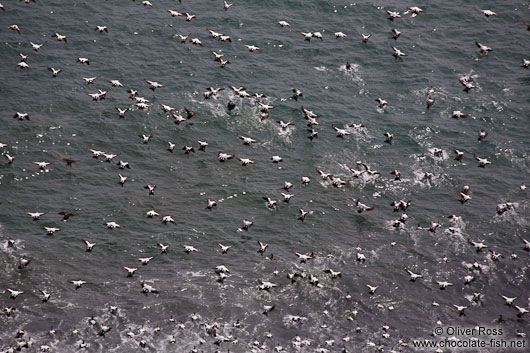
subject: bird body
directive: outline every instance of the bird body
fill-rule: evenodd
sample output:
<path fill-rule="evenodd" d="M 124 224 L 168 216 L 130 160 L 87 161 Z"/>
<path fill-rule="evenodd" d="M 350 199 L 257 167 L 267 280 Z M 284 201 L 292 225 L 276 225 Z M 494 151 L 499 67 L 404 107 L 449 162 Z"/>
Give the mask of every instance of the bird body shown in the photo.
<path fill-rule="evenodd" d="M 138 268 L 134 268 L 128 267 L 123 266 L 123 269 L 127 271 L 127 277 L 132 277 L 137 269 Z"/>
<path fill-rule="evenodd" d="M 263 255 L 266 250 L 267 249 L 269 245 L 261 242 L 258 239 L 258 242 L 259 248 L 257 252 L 261 255 Z"/>
<path fill-rule="evenodd" d="M 423 275 L 419 274 L 417 274 L 406 268 L 405 267 L 405 271 L 409 274 L 410 278 L 410 281 L 414 282 L 419 278 L 423 278 Z"/>
<path fill-rule="evenodd" d="M 250 52 L 254 52 L 258 50 L 260 50 L 262 49 L 258 47 L 253 45 L 245 45 L 245 46 Z"/>
<path fill-rule="evenodd" d="M 357 199 L 356 201 L 355 199 L 355 204 L 358 213 L 362 213 L 368 211 L 370 211 L 374 209 L 373 207 L 370 207 L 362 203 L 361 203 L 359 199 Z"/>
<path fill-rule="evenodd" d="M 476 46 L 477 46 L 482 54 L 485 54 L 493 50 L 492 48 L 482 44 L 477 41 L 475 41 Z"/>
<path fill-rule="evenodd" d="M 385 8 L 384 7 L 384 11 L 387 13 L 389 21 L 394 21 L 394 19 L 401 18 L 401 15 L 396 11 L 392 11 Z"/>
<path fill-rule="evenodd" d="M 231 159 L 235 157 L 233 154 L 229 154 L 221 152 L 220 153 L 219 151 L 218 156 L 219 161 L 223 162 L 229 159 Z"/>
<path fill-rule="evenodd" d="M 157 243 L 157 246 L 161 248 L 161 254 L 166 254 L 169 247 L 169 245 L 165 245 L 161 243 Z"/>
<path fill-rule="evenodd" d="M 487 159 L 478 157 L 475 153 L 474 157 L 479 163 L 478 167 L 485 168 L 485 166 L 491 164 L 491 162 Z"/>
<path fill-rule="evenodd" d="M 218 243 L 219 248 L 220 247 L 223 254 L 227 254 L 229 250 L 232 246 L 222 245 L 224 244 Z"/>
<path fill-rule="evenodd" d="M 25 214 L 31 217 L 34 221 L 39 220 L 40 216 L 41 216 L 47 213 L 45 212 L 30 212 L 24 211 Z"/>
<path fill-rule="evenodd" d="M 142 292 L 147 295 L 150 293 L 159 293 L 157 289 L 154 287 L 143 282 L 141 284 L 142 288 Z"/>
<path fill-rule="evenodd" d="M 148 84 L 150 89 L 154 91 L 155 91 L 156 88 L 159 88 L 166 87 L 162 84 L 158 83 L 158 82 L 145 79 L 144 81 Z"/>
<path fill-rule="evenodd" d="M 269 281 L 258 280 L 259 284 L 258 289 L 262 290 L 266 290 L 267 291 L 273 288 L 278 287 L 278 284 L 274 283 L 273 283 Z"/>
<path fill-rule="evenodd" d="M 97 77 L 83 77 L 80 79 L 84 80 L 87 84 L 91 84 L 95 81 Z"/>
<path fill-rule="evenodd" d="M 15 299 L 20 295 L 24 293 L 24 291 L 20 291 L 8 288 L 6 288 L 6 290 L 9 294 L 11 299 Z"/>
<path fill-rule="evenodd" d="M 408 56 L 408 54 L 406 54 L 397 48 L 393 46 L 391 46 L 392 50 L 394 51 L 393 56 L 397 58 L 400 57 Z"/>
<path fill-rule="evenodd" d="M 257 142 L 256 140 L 249 137 L 246 137 L 238 134 L 237 137 L 242 140 L 245 145 L 249 145 Z"/>
<path fill-rule="evenodd" d="M 30 69 L 31 67 L 24 61 L 22 61 L 17 64 L 18 69 L 19 68 L 24 69 Z"/>
<path fill-rule="evenodd" d="M 351 135 L 351 132 L 347 131 L 348 130 L 338 128 L 333 124 L 332 123 L 332 127 L 337 133 L 337 137 L 342 138 L 343 138 L 344 136 Z"/>
<path fill-rule="evenodd" d="M 119 229 L 123 229 L 124 227 L 113 221 L 109 221 L 111 222 L 105 222 L 105 226 L 109 229 L 114 229 L 118 228 Z"/>
<path fill-rule="evenodd" d="M 51 36 L 57 38 L 58 41 L 64 41 L 66 44 L 67 40 L 67 39 L 65 35 L 62 35 L 56 32 L 56 33 Z"/>
<path fill-rule="evenodd" d="M 52 67 L 48 67 L 48 70 L 52 72 L 53 77 L 57 77 L 60 72 L 62 72 L 62 69 L 56 69 Z"/>
<path fill-rule="evenodd" d="M 41 229 L 44 229 L 47 233 L 48 235 L 52 235 L 56 232 L 61 230 L 60 228 L 52 227 L 41 226 Z"/>
<path fill-rule="evenodd" d="M 48 302 L 51 297 L 51 294 L 43 290 L 39 290 L 39 291 L 42 295 L 42 301 L 44 302 Z"/>
<path fill-rule="evenodd" d="M 207 207 L 206 208 L 210 210 L 211 210 L 215 207 L 217 206 L 217 202 L 214 200 L 212 200 L 208 199 Z"/>
<path fill-rule="evenodd" d="M 33 50 L 37 52 L 42 46 L 44 44 L 40 44 L 34 43 L 30 41 L 29 43 L 31 46 Z"/>
<path fill-rule="evenodd" d="M 14 24 L 8 27 L 8 28 L 20 34 L 20 29 L 18 25 Z"/>
<path fill-rule="evenodd" d="M 488 9 L 483 9 L 485 10 L 480 10 L 482 14 L 486 16 L 487 17 L 494 16 L 498 16 L 498 14 L 497 13 L 493 11 Z"/>
<path fill-rule="evenodd" d="M 122 186 L 124 185 L 128 178 L 129 177 L 124 176 L 120 174 L 119 173 L 119 178 L 120 178 L 119 182 Z"/>
<path fill-rule="evenodd" d="M 162 222 L 165 224 L 169 223 L 176 224 L 176 222 L 171 216 L 167 215 L 163 217 L 162 218 Z"/>
<path fill-rule="evenodd" d="M 446 281 L 437 281 L 433 280 L 433 283 L 435 283 L 439 285 L 440 289 L 445 289 L 449 286 L 454 286 L 454 284 Z"/>
<path fill-rule="evenodd" d="M 369 289 L 369 293 L 371 294 L 375 294 L 375 292 L 378 288 L 378 286 L 374 286 L 366 284 L 368 285 L 365 286 Z"/>
<path fill-rule="evenodd" d="M 91 243 L 91 242 L 87 240 L 83 240 L 84 244 L 85 242 L 86 248 L 86 252 L 91 252 L 96 244 L 97 243 Z"/>
<path fill-rule="evenodd" d="M 199 252 L 199 250 L 193 246 L 187 245 L 183 245 L 182 247 L 184 248 L 184 252 L 186 252 L 188 254 L 192 252 Z"/>
<path fill-rule="evenodd" d="M 240 157 L 236 158 L 240 161 L 243 166 L 246 166 L 250 164 L 255 164 L 255 161 L 254 161 L 249 158 L 238 158 Z"/>
<path fill-rule="evenodd" d="M 142 258 L 137 258 L 137 262 L 138 261 L 143 265 L 145 266 L 146 265 L 154 258 L 152 257 L 144 257 Z"/>
<path fill-rule="evenodd" d="M 81 288 L 81 286 L 87 283 L 86 281 L 82 280 L 71 280 L 70 283 L 72 283 L 75 287 L 75 289 L 77 289 Z"/>

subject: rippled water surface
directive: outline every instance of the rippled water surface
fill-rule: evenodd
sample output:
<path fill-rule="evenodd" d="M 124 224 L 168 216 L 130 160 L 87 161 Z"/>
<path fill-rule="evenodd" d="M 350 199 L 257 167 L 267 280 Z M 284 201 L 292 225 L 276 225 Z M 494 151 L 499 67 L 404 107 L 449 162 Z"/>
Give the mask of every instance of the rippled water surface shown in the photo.
<path fill-rule="evenodd" d="M 2 154 L 14 157 L 12 165 L 2 156 L 0 167 L 0 286 L 25 292 L 13 300 L 7 292 L 0 295 L 0 352 L 29 341 L 28 351 L 74 352 L 85 342 L 87 352 L 265 352 L 329 352 L 410 351 L 413 338 L 428 338 L 436 325 L 503 327 L 507 340 L 529 329 L 528 316 L 517 317 L 516 308 L 505 305 L 499 295 L 517 298 L 514 305 L 529 307 L 529 251 L 521 239 L 530 240 L 528 191 L 521 187 L 529 183 L 530 70 L 521 67 L 522 59 L 529 59 L 530 35 L 522 21 L 530 21 L 528 1 L 444 3 L 305 1 L 236 1 L 226 12 L 220 0 L 153 1 L 153 8 L 136 1 L 5 1 L 0 17 L 0 98 L 3 108 L 0 138 Z M 319 115 L 318 138 L 310 141 L 301 105 Z M 256 98 L 242 98 L 228 86 L 245 87 L 248 94 L 262 93 L 261 103 L 274 106 L 263 120 Z M 185 117 L 184 106 L 197 114 L 179 125 L 160 105 L 169 105 Z M 392 201 L 411 200 L 407 221 L 393 224 L 404 212 L 393 212 Z M 151 102 L 148 110 L 139 109 L 128 95 L 131 88 Z M 235 158 L 222 163 L 216 157 L 220 151 L 256 161 L 245 167 Z M 90 149 L 116 154 L 111 164 L 91 156 Z M 150 209 L 173 217 L 176 224 L 145 216 Z M 458 79 L 466 74 L 477 87 L 466 93 Z M 469 185 L 471 200 L 461 205 L 459 193 L 464 185 Z M 221 283 L 214 267 L 223 264 L 231 271 Z M 323 39 L 305 41 L 300 32 L 322 32 Z M 221 53 L 231 62 L 222 69 L 210 51 Z M 206 87 L 225 87 L 217 96 L 204 99 Z M 213 39 L 207 29 L 230 36 L 231 42 Z M 172 17 L 166 9 L 194 14 L 197 18 Z M 390 22 L 383 8 L 399 11 L 402 17 Z M 30 69 L 19 69 L 20 53 L 26 54 Z M 142 294 L 142 282 L 155 287 L 159 293 Z M 357 213 L 356 199 L 375 209 Z M 489 248 L 477 252 L 468 240 L 485 243 Z M 275 209 L 267 209 L 263 196 L 279 201 Z M 93 101 L 88 94 L 108 91 L 104 100 Z M 445 280 L 455 284 L 443 291 L 433 281 Z M 425 10 L 416 17 L 406 8 L 415 4 Z M 424 277 L 411 283 L 405 267 Z M 261 280 L 279 285 L 269 290 L 259 290 Z M 16 111 L 29 114 L 30 121 L 11 118 Z M 494 49 L 481 55 L 475 40 Z M 35 222 L 24 212 L 47 212 Z M 253 137 L 257 142 L 245 146 L 238 135 Z M 492 162 L 479 169 L 474 155 Z M 392 45 L 409 56 L 394 59 Z M 106 229 L 105 222 L 116 221 L 123 229 Z M 304 92 L 297 102 L 291 96 L 293 87 Z M 480 10 L 490 8 L 500 15 L 485 17 Z M 165 85 L 151 91 L 145 79 Z M 498 215 L 496 205 L 508 203 L 508 211 Z M 61 228 L 50 237 L 41 226 Z M 68 168 L 61 156 L 80 160 Z M 332 125 L 350 134 L 338 139 Z M 129 161 L 130 169 L 119 170 L 117 161 Z M 281 192 L 295 194 L 289 203 L 283 202 Z M 60 211 L 71 211 L 74 215 L 64 223 Z M 455 110 L 468 114 L 468 118 L 452 119 Z M 295 253 L 314 255 L 303 264 Z M 465 153 L 461 162 L 454 159 L 455 148 Z M 31 162 L 52 162 L 43 171 Z M 66 44 L 51 36 L 55 33 L 67 35 Z M 242 229 L 244 218 L 255 222 L 248 230 Z M 195 246 L 199 251 L 186 254 L 183 245 Z M 462 317 L 452 305 L 468 306 Z M 108 34 L 93 30 L 99 25 L 108 25 Z M 131 109 L 121 119 L 115 107 Z M 142 266 L 136 258 L 152 257 L 148 265 Z M 385 108 L 378 108 L 377 97 L 389 101 Z M 138 268 L 132 279 L 123 266 Z M 63 69 L 55 79 L 47 67 Z M 393 144 L 385 143 L 385 132 L 393 133 Z M 392 39 L 391 28 L 403 32 L 397 40 Z M 141 134 L 153 135 L 148 144 L 142 144 Z M 19 268 L 20 258 L 32 260 L 27 267 Z M 83 240 L 97 243 L 88 253 Z M 272 155 L 282 156 L 283 163 L 271 163 Z M 28 41 L 44 45 L 35 53 Z M 428 230 L 431 222 L 441 223 L 434 233 Z M 250 53 L 244 45 L 256 45 L 261 49 Z M 316 168 L 334 176 L 323 180 Z M 282 190 L 285 180 L 294 183 L 289 191 Z M 76 290 L 71 280 L 88 282 Z M 185 155 L 182 146 L 193 146 L 195 151 Z M 258 241 L 269 245 L 260 256 Z M 332 33 L 341 31 L 349 37 L 336 39 Z M 113 87 L 109 80 L 119 80 L 125 87 Z M 328 270 L 341 271 L 341 277 L 332 278 Z M 80 77 L 97 77 L 90 86 Z M 285 130 L 276 121 L 294 122 Z M 78 63 L 78 57 L 88 57 L 90 65 Z M 209 199 L 218 202 L 212 210 L 206 208 Z M 217 244 L 232 246 L 226 255 Z M 435 100 L 430 110 L 425 106 L 429 96 Z M 153 196 L 143 187 L 157 185 Z M 495 262 L 489 249 L 503 255 Z M 349 168 L 365 172 L 357 179 Z M 176 34 L 191 35 L 183 44 Z M 129 177 L 122 188 L 118 174 Z M 393 169 L 401 172 L 401 180 L 394 180 Z M 339 178 L 347 183 L 339 188 L 333 185 Z M 191 38 L 198 38 L 204 46 L 192 45 Z M 369 175 L 363 164 L 381 174 Z M 310 212 L 301 223 L 300 209 Z M 209 142 L 202 152 L 197 140 Z M 177 144 L 173 152 L 168 151 L 168 141 Z M 158 243 L 170 245 L 163 255 Z M 51 295 L 43 304 L 41 290 Z M 302 185 L 301 177 L 310 177 L 310 184 Z M 447 217 L 454 214 L 463 217 L 455 222 Z M 279 20 L 287 21 L 292 27 L 280 27 Z M 479 142 L 481 128 L 489 134 Z M 99 334 L 104 326 L 112 328 L 103 336 Z M 366 286 L 379 286 L 373 295 Z M 8 28 L 17 23 L 20 34 Z M 363 44 L 361 34 L 372 34 Z M 264 315 L 264 306 L 275 306 Z M 229 100 L 237 107 L 228 111 Z M 465 276 L 475 277 L 465 285 Z"/>

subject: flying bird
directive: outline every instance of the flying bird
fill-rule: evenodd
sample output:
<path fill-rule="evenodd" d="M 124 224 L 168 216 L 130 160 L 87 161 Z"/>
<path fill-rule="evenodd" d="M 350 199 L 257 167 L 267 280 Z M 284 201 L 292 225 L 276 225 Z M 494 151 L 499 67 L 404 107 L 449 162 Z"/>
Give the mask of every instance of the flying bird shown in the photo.
<path fill-rule="evenodd" d="M 482 44 L 477 41 L 475 41 L 476 46 L 479 48 L 481 53 L 484 54 L 485 54 L 490 51 L 494 51 L 493 50 L 492 48 Z"/>
<path fill-rule="evenodd" d="M 391 46 L 392 50 L 394 51 L 393 56 L 396 58 L 401 57 L 408 56 L 408 54 L 406 54 L 397 48 L 393 46 Z"/>
<path fill-rule="evenodd" d="M 494 16 L 498 16 L 498 14 L 497 13 L 493 11 L 488 9 L 483 9 L 485 10 L 480 10 L 481 13 L 487 17 Z"/>
<path fill-rule="evenodd" d="M 65 35 L 62 35 L 56 32 L 51 36 L 57 38 L 58 41 L 65 41 L 63 42 L 67 43 L 67 39 Z"/>
<path fill-rule="evenodd" d="M 475 153 L 474 157 L 479 163 L 479 167 L 485 168 L 485 166 L 491 164 L 491 162 L 487 159 L 478 157 Z"/>
<path fill-rule="evenodd" d="M 48 70 L 52 72 L 53 77 L 57 77 L 60 72 L 62 72 L 62 69 L 56 69 L 52 67 L 48 67 Z"/>
<path fill-rule="evenodd" d="M 78 162 L 81 160 L 77 160 L 70 158 L 64 157 L 60 157 L 60 160 L 64 161 L 67 165 L 68 166 L 73 166 L 71 165 Z"/>
<path fill-rule="evenodd" d="M 15 31 L 20 34 L 20 29 L 18 25 L 14 24 L 8 27 L 8 28 L 14 31 Z"/>
<path fill-rule="evenodd" d="M 148 84 L 150 89 L 154 91 L 155 91 L 156 88 L 160 88 L 165 87 L 164 85 L 159 83 L 155 81 L 151 81 L 146 79 L 143 80 Z"/>

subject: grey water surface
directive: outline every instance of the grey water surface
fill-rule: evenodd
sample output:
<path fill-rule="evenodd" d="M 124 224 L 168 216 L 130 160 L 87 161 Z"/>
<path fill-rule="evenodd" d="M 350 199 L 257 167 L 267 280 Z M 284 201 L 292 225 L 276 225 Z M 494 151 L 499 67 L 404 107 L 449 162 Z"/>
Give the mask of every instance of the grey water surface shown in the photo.
<path fill-rule="evenodd" d="M 528 315 L 520 316 L 498 296 L 518 297 L 514 305 L 529 307 L 529 252 L 520 238 L 530 240 L 529 193 L 520 186 L 529 183 L 530 71 L 521 67 L 522 59 L 530 59 L 530 34 L 522 21 L 530 21 L 528 1 L 407 2 L 268 0 L 235 0 L 226 12 L 221 0 L 153 0 L 151 8 L 138 1 L 4 1 L 0 18 L 0 100 L 2 107 L 1 152 L 16 157 L 12 164 L 0 158 L 0 287 L 25 291 L 15 299 L 0 293 L 0 352 L 25 340 L 32 344 L 22 351 L 37 352 L 46 344 L 52 352 L 78 352 L 84 340 L 87 352 L 268 352 L 331 352 L 412 351 L 412 339 L 429 338 L 434 326 L 503 327 L 506 339 L 516 339 L 516 332 L 528 332 Z M 229 86 L 244 87 L 249 94 L 264 93 L 261 102 L 274 106 L 263 121 L 255 98 L 240 98 Z M 301 105 L 319 115 L 318 138 L 310 141 Z M 402 216 L 389 204 L 398 200 L 412 200 L 407 221 L 396 228 L 392 222 Z M 197 114 L 179 125 L 159 104 L 169 105 L 182 115 L 185 106 Z M 152 102 L 149 110 L 138 109 L 126 90 L 131 89 Z M 256 161 L 245 167 L 235 158 L 222 163 L 216 157 L 220 151 Z M 316 168 L 348 182 L 339 189 L 321 178 Z M 89 148 L 117 154 L 111 163 L 92 157 Z M 355 178 L 348 168 L 364 171 L 363 163 L 381 173 Z M 145 216 L 151 210 L 174 217 L 176 225 Z M 281 202 L 284 181 L 293 182 L 291 202 Z M 458 79 L 467 74 L 477 87 L 466 93 Z M 231 272 L 222 284 L 214 268 L 223 263 Z M 222 42 L 209 36 L 208 29 L 231 36 L 231 42 Z M 209 50 L 224 54 L 230 62 L 222 69 Z M 461 205 L 459 193 L 464 185 L 469 185 L 471 200 Z M 225 87 L 216 97 L 203 98 L 207 87 Z M 324 38 L 305 41 L 300 32 L 321 32 Z M 194 14 L 197 18 L 172 17 L 166 9 Z M 401 18 L 390 21 L 383 7 L 401 12 Z M 375 209 L 358 214 L 355 199 Z M 19 69 L 20 53 L 27 55 L 30 69 Z M 482 241 L 489 247 L 478 252 L 467 241 Z M 267 209 L 263 196 L 279 201 L 275 210 Z M 87 94 L 108 91 L 104 100 L 93 101 Z M 260 280 L 274 282 L 278 287 L 260 291 Z M 154 286 L 159 293 L 143 294 L 142 282 Z M 505 213 L 496 214 L 497 204 L 514 203 Z M 433 281 L 451 281 L 454 285 L 442 291 Z M 35 222 L 24 212 L 48 212 Z M 106 229 L 104 222 L 117 221 L 124 229 Z M 16 111 L 29 114 L 30 121 L 11 118 Z M 352 133 L 338 139 L 332 125 Z M 405 268 L 424 276 L 412 283 Z M 18 269 L 21 255 L 32 260 L 26 268 Z M 414 17 L 407 7 L 419 5 L 424 11 Z M 494 48 L 482 55 L 474 41 Z M 249 146 L 243 144 L 238 134 L 258 140 Z M 391 45 L 409 55 L 394 59 Z M 473 154 L 492 162 L 481 169 Z M 294 252 L 315 256 L 302 264 Z M 92 252 L 86 252 L 83 240 L 97 243 Z M 470 116 L 458 120 L 451 117 L 456 109 Z M 42 172 L 32 161 L 52 162 Z M 58 213 L 68 210 L 74 214 L 66 223 Z M 51 237 L 40 226 L 61 228 Z M 131 169 L 120 170 L 115 163 L 128 160 Z M 182 245 L 195 246 L 200 252 L 186 254 Z M 165 85 L 151 91 L 145 79 Z M 303 97 L 293 100 L 291 88 L 301 89 Z M 255 222 L 247 231 L 241 229 L 244 218 Z M 68 281 L 81 279 L 88 282 L 78 289 Z M 465 152 L 461 162 L 454 160 L 454 149 Z M 310 212 L 302 223 L 298 218 L 299 208 Z M 52 294 L 49 301 L 43 304 L 40 289 Z M 130 279 L 123 266 L 139 268 Z M 385 131 L 394 134 L 393 144 L 385 143 Z M 484 17 L 482 9 L 491 9 L 500 15 Z M 392 27 L 403 32 L 397 40 L 391 38 Z M 122 119 L 114 109 L 131 107 Z M 399 182 L 389 173 L 396 168 L 402 173 Z M 435 232 L 428 231 L 431 221 L 442 224 Z M 468 306 L 462 317 L 452 305 Z M 377 97 L 388 100 L 387 107 L 378 108 Z M 59 157 L 80 160 L 69 167 Z M 270 246 L 260 256 L 258 240 Z M 145 267 L 136 258 L 154 256 Z M 63 69 L 55 79 L 47 67 Z M 185 44 L 175 35 L 192 33 Z M 153 135 L 148 144 L 142 144 L 141 134 Z M 212 211 L 206 208 L 208 199 L 218 201 Z M 55 33 L 67 35 L 66 43 L 51 36 Z M 95 31 L 97 25 L 108 25 L 108 33 Z M 489 133 L 483 141 L 477 140 L 481 128 Z M 120 173 L 129 178 L 123 187 L 118 183 Z M 119 80 L 125 87 L 112 87 L 108 80 Z M 196 153 L 184 154 L 184 145 L 193 146 Z M 276 120 L 295 123 L 284 130 Z M 272 155 L 282 156 L 283 163 L 271 163 Z M 35 53 L 28 41 L 44 45 Z M 204 46 L 192 45 L 190 38 L 200 38 Z M 80 77 L 98 77 L 90 86 Z M 105 336 L 98 335 L 104 325 L 112 328 Z M 332 33 L 342 31 L 349 37 L 336 39 Z M 256 45 L 261 49 L 250 53 L 244 45 Z M 170 244 L 164 255 L 156 243 Z M 218 243 L 233 247 L 223 255 Z M 494 262 L 489 249 L 504 256 Z M 200 152 L 197 139 L 210 143 Z M 78 63 L 78 57 L 88 57 L 90 65 Z M 455 223 L 446 217 L 454 214 L 463 218 Z M 27 331 L 22 338 L 15 338 L 18 328 Z M 143 187 L 157 185 L 153 196 Z M 333 280 L 326 270 L 342 272 Z M 366 44 L 362 42 L 361 33 L 372 35 Z M 435 99 L 431 109 L 426 106 L 427 96 Z M 177 146 L 172 153 L 167 150 L 169 140 Z M 286 275 L 300 273 L 294 284 Z M 226 108 L 229 100 L 237 105 L 231 112 Z M 366 285 L 379 286 L 372 296 Z M 318 277 L 318 285 L 310 284 L 310 276 Z M 18 23 L 20 34 L 8 28 Z M 275 308 L 263 315 L 265 304 Z M 424 178 L 426 171 L 434 174 L 430 181 Z M 347 127 L 362 122 L 364 129 Z M 303 175 L 312 180 L 302 186 Z M 281 19 L 292 27 L 277 25 Z M 476 279 L 465 285 L 467 275 Z M 9 317 L 4 309 L 15 308 Z"/>

